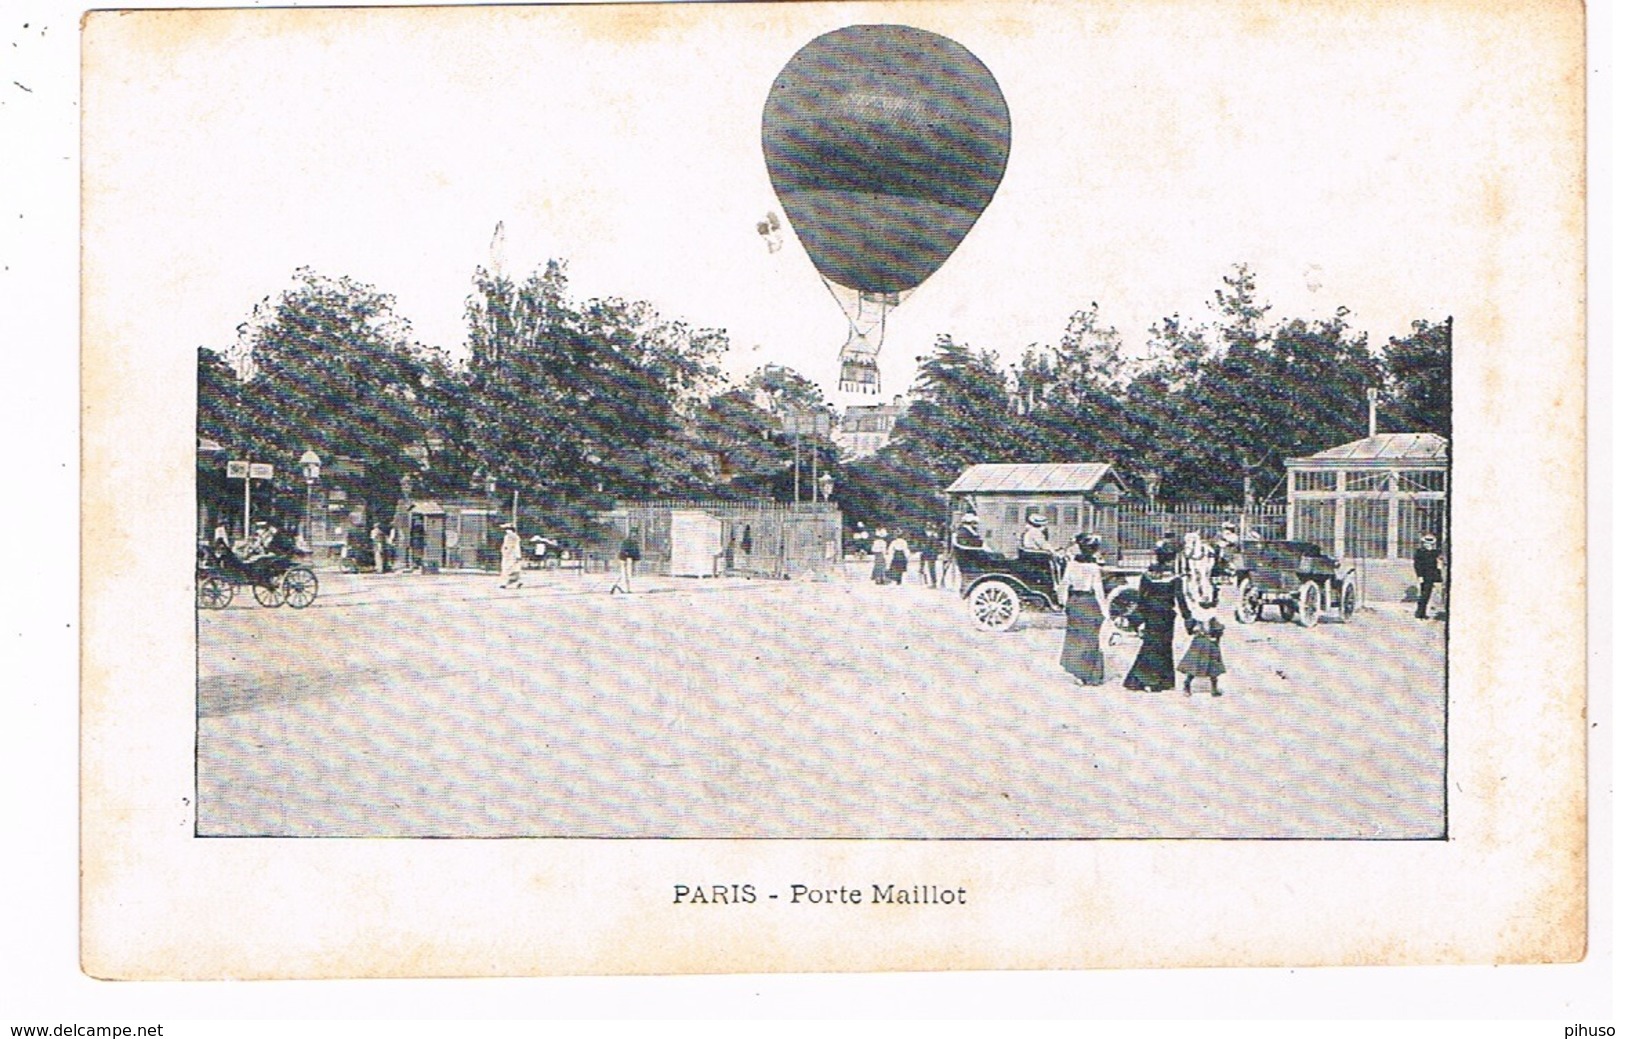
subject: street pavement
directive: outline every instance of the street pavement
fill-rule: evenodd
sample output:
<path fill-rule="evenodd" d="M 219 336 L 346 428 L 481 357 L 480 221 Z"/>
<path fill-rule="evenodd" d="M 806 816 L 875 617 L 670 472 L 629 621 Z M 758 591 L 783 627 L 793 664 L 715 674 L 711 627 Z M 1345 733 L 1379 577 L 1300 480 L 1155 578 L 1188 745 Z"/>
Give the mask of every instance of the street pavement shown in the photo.
<path fill-rule="evenodd" d="M 1120 686 L 1138 645 L 1132 638 L 1107 648 L 1108 684 L 1081 688 L 1057 667 L 1064 619 L 1030 613 L 1014 633 L 979 632 L 956 594 L 919 585 L 875 587 L 861 564 L 829 582 L 639 577 L 634 595 L 608 594 L 613 575 L 527 571 L 525 588 L 501 591 L 493 574 L 323 575 L 319 599 L 305 610 L 258 608 L 247 595 L 225 611 L 199 611 L 198 832 L 235 835 L 874 838 L 1090 838 L 1109 837 L 1437 838 L 1444 830 L 1444 623 L 1416 621 L 1403 606 L 1380 604 L 1309 630 L 1269 619 L 1245 626 L 1226 621 L 1224 695 L 1130 692 Z"/>

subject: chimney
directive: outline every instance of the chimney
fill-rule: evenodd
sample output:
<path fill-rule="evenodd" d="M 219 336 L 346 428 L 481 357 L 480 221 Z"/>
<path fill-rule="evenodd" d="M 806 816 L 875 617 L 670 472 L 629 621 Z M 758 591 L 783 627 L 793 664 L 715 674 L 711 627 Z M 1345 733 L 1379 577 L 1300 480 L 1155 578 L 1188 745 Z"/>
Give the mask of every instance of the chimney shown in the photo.
<path fill-rule="evenodd" d="M 1368 437 L 1374 438 L 1377 434 L 1377 403 L 1378 391 L 1375 387 L 1367 389 L 1368 413 Z"/>

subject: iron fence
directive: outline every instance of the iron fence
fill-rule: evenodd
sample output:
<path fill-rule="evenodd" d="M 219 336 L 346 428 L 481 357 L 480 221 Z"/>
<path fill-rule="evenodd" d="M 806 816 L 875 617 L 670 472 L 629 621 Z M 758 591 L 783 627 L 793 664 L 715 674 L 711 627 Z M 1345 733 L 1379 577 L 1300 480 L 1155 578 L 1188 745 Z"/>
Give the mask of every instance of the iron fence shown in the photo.
<path fill-rule="evenodd" d="M 1259 537 L 1277 539 L 1286 537 L 1287 509 L 1285 502 L 1256 503 L 1248 509 L 1238 505 L 1199 503 L 1160 504 L 1153 508 L 1149 503 L 1126 502 L 1118 507 L 1118 553 L 1125 555 L 1148 555 L 1165 533 L 1170 531 L 1181 537 L 1196 530 L 1208 541 L 1216 540 L 1224 523 L 1235 523 L 1239 530 L 1256 532 Z"/>

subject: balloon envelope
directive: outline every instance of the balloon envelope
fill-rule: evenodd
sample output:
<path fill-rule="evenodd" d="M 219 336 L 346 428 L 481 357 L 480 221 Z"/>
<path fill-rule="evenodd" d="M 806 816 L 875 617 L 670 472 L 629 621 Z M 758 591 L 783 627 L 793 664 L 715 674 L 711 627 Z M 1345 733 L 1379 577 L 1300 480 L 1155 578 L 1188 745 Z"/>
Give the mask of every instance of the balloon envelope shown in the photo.
<path fill-rule="evenodd" d="M 1007 165 L 1010 142 L 1009 110 L 993 75 L 968 49 L 946 37 L 903 25 L 854 25 L 820 36 L 798 51 L 775 79 L 763 111 L 763 148 L 770 179 L 790 221 L 820 274 L 831 282 L 865 292 L 899 292 L 917 287 L 947 259 L 991 200 Z"/>

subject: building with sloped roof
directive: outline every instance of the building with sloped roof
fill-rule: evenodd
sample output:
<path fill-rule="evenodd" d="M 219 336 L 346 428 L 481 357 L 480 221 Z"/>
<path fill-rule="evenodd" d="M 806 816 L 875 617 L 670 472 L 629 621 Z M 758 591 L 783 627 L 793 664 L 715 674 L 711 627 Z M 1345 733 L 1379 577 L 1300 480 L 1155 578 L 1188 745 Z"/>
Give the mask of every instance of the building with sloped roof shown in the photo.
<path fill-rule="evenodd" d="M 1048 520 L 1051 541 L 1057 545 L 1084 531 L 1099 534 L 1109 546 L 1118 543 L 1118 506 L 1127 493 L 1123 482 L 1109 463 L 1033 463 L 971 465 L 946 489 L 953 522 L 971 505 L 976 509 L 987 547 L 1014 556 L 1029 513 L 1039 512 Z"/>
<path fill-rule="evenodd" d="M 1360 564 L 1365 573 L 1366 596 L 1374 600 L 1399 600 L 1415 582 L 1411 561 L 1421 536 L 1431 534 L 1438 538 L 1442 547 L 1448 547 L 1449 440 L 1434 433 L 1380 433 L 1333 447 L 1309 456 L 1287 460 L 1288 538 L 1316 543 L 1335 557 Z"/>

